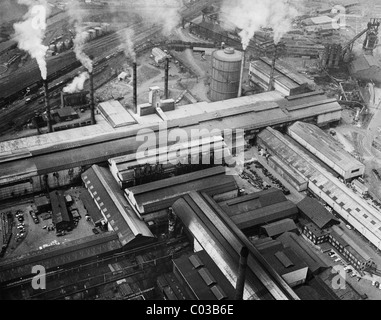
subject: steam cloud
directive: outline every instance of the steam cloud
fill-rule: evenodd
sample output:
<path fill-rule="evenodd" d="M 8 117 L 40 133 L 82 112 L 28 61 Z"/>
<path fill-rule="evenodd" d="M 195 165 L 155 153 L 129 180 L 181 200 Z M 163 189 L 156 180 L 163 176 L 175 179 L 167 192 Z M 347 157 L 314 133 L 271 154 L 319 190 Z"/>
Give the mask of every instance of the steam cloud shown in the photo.
<path fill-rule="evenodd" d="M 225 20 L 242 30 L 239 34 L 242 40 L 242 44 L 244 51 L 247 47 L 250 40 L 254 35 L 254 33 L 260 29 L 260 27 L 271 27 L 274 32 L 274 41 L 276 45 L 280 41 L 281 37 L 291 29 L 291 21 L 299 14 L 295 7 L 290 4 L 288 0 L 224 0 L 221 9 L 222 20 Z"/>
<path fill-rule="evenodd" d="M 82 72 L 80 75 L 73 79 L 73 81 L 63 89 L 63 92 L 68 93 L 74 93 L 82 91 L 84 88 L 84 84 L 87 79 L 89 79 L 89 75 L 88 72 Z"/>
<path fill-rule="evenodd" d="M 19 48 L 29 53 L 32 58 L 36 59 L 38 65 L 43 79 L 47 79 L 47 67 L 45 57 L 48 47 L 42 44 L 46 28 L 46 18 L 48 14 L 48 6 L 45 0 L 18 0 L 18 4 L 24 5 L 28 5 L 28 11 L 23 17 L 24 21 L 13 24 L 15 32 L 13 38 L 18 44 Z"/>
<path fill-rule="evenodd" d="M 76 57 L 86 69 L 91 73 L 93 68 L 92 60 L 86 54 L 83 50 L 84 45 L 87 40 L 87 35 L 83 26 L 83 20 L 80 9 L 78 6 L 78 0 L 75 0 L 68 6 L 69 10 L 68 10 L 71 20 L 74 24 L 76 35 L 73 41 L 74 46 L 73 47 Z"/>
<path fill-rule="evenodd" d="M 130 58 L 133 62 L 136 62 L 136 54 L 134 48 L 134 44 L 133 40 L 134 32 L 132 29 L 128 28 L 126 29 L 125 29 L 121 36 L 122 43 L 125 55 Z"/>

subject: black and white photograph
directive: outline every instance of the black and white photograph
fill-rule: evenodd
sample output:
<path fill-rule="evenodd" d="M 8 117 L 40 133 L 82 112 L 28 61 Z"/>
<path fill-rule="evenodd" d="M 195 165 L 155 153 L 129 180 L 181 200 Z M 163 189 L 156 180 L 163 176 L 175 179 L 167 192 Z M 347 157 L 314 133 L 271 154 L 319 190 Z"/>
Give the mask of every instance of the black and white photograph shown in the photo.
<path fill-rule="evenodd" d="M 130 314 L 135 310 L 143 318 L 242 317 L 256 308 L 256 300 L 297 300 L 302 301 L 381 300 L 381 41 L 381 1 L 375 0 L 0 0 L 0 300 L 101 300 L 114 301 Z M 94 302 L 93 310 L 110 308 Z"/>

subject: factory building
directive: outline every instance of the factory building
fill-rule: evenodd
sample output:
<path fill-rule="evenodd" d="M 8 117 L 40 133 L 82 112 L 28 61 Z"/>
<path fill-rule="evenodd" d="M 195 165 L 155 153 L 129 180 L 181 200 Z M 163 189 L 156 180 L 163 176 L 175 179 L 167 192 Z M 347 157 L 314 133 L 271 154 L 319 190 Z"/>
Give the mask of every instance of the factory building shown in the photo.
<path fill-rule="evenodd" d="M 38 214 L 39 213 L 43 213 L 49 211 L 51 211 L 51 203 L 48 197 L 46 196 L 36 196 L 38 197 L 34 197 L 34 202 L 36 206 Z"/>
<path fill-rule="evenodd" d="M 361 176 L 364 174 L 365 166 L 346 151 L 343 148 L 338 142 L 319 128 L 314 125 L 298 121 L 289 127 L 287 131 L 289 135 L 308 150 L 318 157 L 322 161 L 333 169 L 342 177 L 346 180 Z"/>
<path fill-rule="evenodd" d="M 273 222 L 287 218 L 296 218 L 298 210 L 295 204 L 288 200 L 284 195 L 282 191 L 271 187 L 270 189 L 262 191 L 239 197 L 219 203 L 222 210 L 227 214 L 240 230 L 242 230 L 245 234 L 250 235 L 257 233 L 260 226 Z"/>
<path fill-rule="evenodd" d="M 319 245 L 328 241 L 330 234 L 330 230 L 326 229 L 321 229 L 307 219 L 299 218 L 299 223 L 301 226 L 303 235 L 305 235 L 310 241 L 316 245 Z"/>
<path fill-rule="evenodd" d="M 337 229 L 331 231 L 328 241 L 333 247 L 337 249 L 340 254 L 353 266 L 358 270 L 363 270 L 367 267 L 370 267 L 375 265 L 373 261 L 369 255 L 351 239 L 340 230 L 340 228 L 335 228 Z"/>
<path fill-rule="evenodd" d="M 144 184 L 125 189 L 125 197 L 138 214 L 146 220 L 150 219 L 149 214 L 164 210 L 163 214 L 167 214 L 166 210 L 179 198 L 185 194 L 194 191 L 202 191 L 207 193 L 216 200 L 221 200 L 238 196 L 238 188 L 233 175 L 226 175 L 226 169 L 220 166 L 207 169 L 172 177 L 158 181 L 155 181 L 148 184 Z"/>
<path fill-rule="evenodd" d="M 110 170 L 116 180 L 122 189 L 139 184 L 169 177 L 173 174 L 187 173 L 188 170 L 194 171 L 204 169 L 216 165 L 224 165 L 230 163 L 231 157 L 230 151 L 224 140 L 221 136 L 214 136 L 212 137 L 204 137 L 200 139 L 195 139 L 188 142 L 173 144 L 166 146 L 156 148 L 149 151 L 149 154 L 131 154 L 113 158 L 108 160 Z"/>
<path fill-rule="evenodd" d="M 273 78 L 273 85 L 274 89 L 280 92 L 285 96 L 290 96 L 309 92 L 314 91 L 309 88 L 308 84 L 312 83 L 312 81 L 300 74 L 293 71 L 282 64 L 279 59 L 275 64 L 275 68 Z M 250 81 L 251 81 L 259 85 L 266 91 L 269 87 L 271 74 L 272 64 L 272 60 L 266 57 L 264 57 L 253 61 L 250 63 L 249 72 Z"/>
<path fill-rule="evenodd" d="M 64 230 L 71 230 L 73 227 L 73 218 L 71 212 L 68 210 L 63 192 L 61 191 L 54 191 L 49 194 L 52 210 L 52 221 L 57 231 L 58 232 Z"/>
<path fill-rule="evenodd" d="M 109 231 L 113 230 L 117 234 L 120 241 L 123 246 L 152 241 L 154 237 L 145 222 L 139 219 L 132 208 L 124 198 L 123 193 L 107 168 L 105 168 L 95 165 L 82 174 L 82 179 L 91 196 L 104 217 L 104 219 L 108 221 Z"/>
<path fill-rule="evenodd" d="M 269 127 L 260 132 L 257 137 L 257 144 L 267 150 L 272 155 L 268 159 L 268 165 L 272 168 L 278 173 L 289 183 L 298 191 L 303 191 L 307 189 L 308 184 L 308 180 L 304 177 L 296 170 L 291 166 L 288 165 L 284 162 L 275 154 L 276 150 L 272 148 L 277 142 L 281 144 L 284 142 L 284 138 L 282 134 L 276 130 Z"/>
<path fill-rule="evenodd" d="M 216 264 L 203 249 L 191 255 L 181 257 L 173 260 L 173 272 L 192 300 L 233 300 L 235 295 L 235 291 L 233 286 L 227 279 Z"/>
<path fill-rule="evenodd" d="M 290 247 L 283 247 L 279 242 L 275 241 L 272 245 L 267 245 L 266 248 L 260 249 L 259 248 L 259 252 L 263 255 L 264 258 L 290 286 L 292 288 L 299 285 L 303 284 L 306 280 L 308 271 L 308 267 L 306 263 L 300 258 L 297 255 Z M 279 243 L 282 248 L 279 248 Z"/>
<path fill-rule="evenodd" d="M 293 220 L 289 218 L 287 218 L 281 220 L 263 225 L 261 228 L 264 232 L 267 237 L 276 237 L 280 235 L 285 232 L 295 232 L 299 231 Z"/>
<path fill-rule="evenodd" d="M 36 193 L 69 185 L 78 182 L 81 173 L 93 164 L 107 163 L 108 159 L 127 154 L 135 153 L 141 142 L 136 141 L 136 136 L 142 127 L 150 127 L 155 132 L 159 132 L 159 124 L 164 121 L 156 115 L 152 115 L 146 120 L 141 116 L 138 124 L 115 129 L 103 122 L 84 128 L 74 128 L 70 130 L 0 142 L 0 151 L 2 163 L 0 167 L 0 200 Z M 312 121 L 318 125 L 322 126 L 339 121 L 341 117 L 341 107 L 335 99 L 329 99 L 320 93 L 307 96 L 295 96 L 284 99 L 280 93 L 274 91 L 266 93 L 211 103 L 204 102 L 180 107 L 165 113 L 167 120 L 167 131 L 180 126 L 190 136 L 190 129 L 221 130 L 229 128 L 234 132 L 237 128 L 245 131 L 245 139 L 252 140 L 260 130 L 270 126 L 280 127 L 299 120 Z"/>
<path fill-rule="evenodd" d="M 224 275 L 235 288 L 238 276 L 238 267 L 240 253 L 242 246 L 246 246 L 249 250 L 243 296 L 243 300 L 260 300 L 265 299 L 274 300 L 299 300 L 299 298 L 293 291 L 286 282 L 264 258 L 249 240 L 237 227 L 212 198 L 205 193 L 191 192 L 176 200 L 172 207 L 174 212 L 185 228 L 185 232 L 188 233 L 194 242 L 194 248 L 199 248 L 206 251 L 218 266 Z"/>
<path fill-rule="evenodd" d="M 305 262 L 312 274 L 318 274 L 322 271 L 328 267 L 324 261 L 317 255 L 305 241 L 295 234 L 290 232 L 286 232 L 277 238 L 278 242 L 279 241 L 285 246 L 292 248 L 295 253 L 299 256 L 301 260 Z"/>
<path fill-rule="evenodd" d="M 337 179 L 338 174 L 330 168 L 326 166 L 300 145 L 288 136 L 281 136 L 283 138 L 267 140 L 265 145 L 269 153 L 277 156 L 285 163 L 299 172 L 304 178 L 308 179 L 308 189 L 328 205 L 346 221 L 362 234 L 376 250 L 381 248 L 381 221 L 378 217 L 380 213 L 374 207 L 348 187 Z"/>
<path fill-rule="evenodd" d="M 59 109 L 58 109 L 53 112 L 52 111 L 52 116 L 56 123 L 70 121 L 77 119 L 79 119 L 79 114 L 71 107 L 64 107 Z"/>
<path fill-rule="evenodd" d="M 297 206 L 300 212 L 302 217 L 305 218 L 315 224 L 318 228 L 323 229 L 327 229 L 334 225 L 340 224 L 340 221 L 334 218 L 334 216 L 317 200 L 307 196 L 304 199 L 297 203 Z"/>

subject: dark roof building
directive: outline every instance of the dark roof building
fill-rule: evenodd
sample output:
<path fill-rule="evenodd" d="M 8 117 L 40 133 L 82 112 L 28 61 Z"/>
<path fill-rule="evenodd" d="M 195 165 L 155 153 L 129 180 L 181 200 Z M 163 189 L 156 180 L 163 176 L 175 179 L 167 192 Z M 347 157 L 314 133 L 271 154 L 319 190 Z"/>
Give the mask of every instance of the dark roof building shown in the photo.
<path fill-rule="evenodd" d="M 307 264 L 310 271 L 314 274 L 321 272 L 324 269 L 328 267 L 322 259 L 314 252 L 310 248 L 306 242 L 305 244 L 304 239 L 293 233 L 287 232 L 277 238 L 283 245 L 292 248 L 297 255 Z"/>
<path fill-rule="evenodd" d="M 236 196 L 238 192 L 237 185 L 233 176 L 227 175 L 224 167 L 219 166 L 165 179 L 125 189 L 125 196 L 140 215 L 145 215 L 154 212 L 169 208 L 178 198 L 192 191 L 203 191 L 212 196 L 215 196 L 227 193 L 231 193 Z"/>
<path fill-rule="evenodd" d="M 108 169 L 94 165 L 82 175 L 82 180 L 105 218 L 114 231 L 116 232 L 122 245 L 133 244 L 139 242 L 148 241 L 154 237 L 145 222 L 139 219 L 124 197 L 122 191 Z"/>
<path fill-rule="evenodd" d="M 51 204 L 49 198 L 46 196 L 40 196 L 34 198 L 34 202 L 37 208 L 38 213 L 42 213 L 51 210 Z"/>
<path fill-rule="evenodd" d="M 308 280 L 308 282 L 302 285 L 295 287 L 294 290 L 299 297 L 303 300 L 340 300 L 336 294 L 333 291 L 330 286 L 327 285 L 323 280 L 318 277 L 313 277 L 312 279 Z"/>
<path fill-rule="evenodd" d="M 73 220 L 71 214 L 68 210 L 67 208 L 65 199 L 64 194 L 62 191 L 54 191 L 49 193 L 52 209 L 52 221 L 58 231 L 72 227 L 73 223 Z"/>
<path fill-rule="evenodd" d="M 268 237 L 275 237 L 285 232 L 290 231 L 297 231 L 297 227 L 292 219 L 287 218 L 268 224 L 264 225 L 261 227 L 264 231 Z"/>
<path fill-rule="evenodd" d="M 298 211 L 296 205 L 294 204 L 285 197 L 281 190 L 272 188 L 267 190 L 235 198 L 231 200 L 224 201 L 219 203 L 220 206 L 238 227 L 246 233 L 250 233 L 255 230 L 256 227 L 276 221 L 288 218 L 296 217 Z"/>
<path fill-rule="evenodd" d="M 307 196 L 297 204 L 297 206 L 300 212 L 317 226 L 321 229 L 325 229 L 331 227 L 329 226 L 335 225 L 340 223 L 329 211 L 325 209 L 325 207 L 321 204 L 317 200 Z"/>
<path fill-rule="evenodd" d="M 199 300 L 234 300 L 235 289 L 227 279 L 215 263 L 204 250 L 202 250 L 190 255 L 184 256 L 173 260 L 173 272 L 179 280 L 181 284 L 185 287 L 188 294 L 192 299 Z"/>

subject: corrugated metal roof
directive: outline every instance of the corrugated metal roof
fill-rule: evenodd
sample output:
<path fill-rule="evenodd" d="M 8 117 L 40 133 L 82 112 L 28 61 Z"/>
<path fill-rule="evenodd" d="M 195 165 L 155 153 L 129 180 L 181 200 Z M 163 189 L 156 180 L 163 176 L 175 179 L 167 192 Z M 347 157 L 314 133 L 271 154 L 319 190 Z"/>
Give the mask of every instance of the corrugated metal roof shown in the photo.
<path fill-rule="evenodd" d="M 325 157 L 334 163 L 341 168 L 346 171 L 352 170 L 355 168 L 364 168 L 364 165 L 347 152 L 340 144 L 329 135 L 327 134 L 317 126 L 307 123 L 297 121 L 292 125 L 288 128 L 288 132 L 293 138 L 293 134 L 294 135 L 300 138 L 315 149 Z M 320 158 L 320 154 L 315 154 Z"/>
<path fill-rule="evenodd" d="M 55 225 L 56 225 L 61 222 L 66 222 L 70 223 L 72 220 L 69 215 L 66 204 L 63 191 L 58 190 L 60 191 L 54 191 L 49 193 L 52 209 L 52 220 Z"/>
<path fill-rule="evenodd" d="M 324 229 L 332 225 L 340 223 L 339 221 L 319 203 L 316 199 L 306 196 L 304 199 L 297 203 L 297 206 L 302 213 L 304 214 L 320 228 Z"/>
<path fill-rule="evenodd" d="M 132 241 L 138 237 L 154 237 L 145 222 L 140 220 L 126 200 L 124 199 L 122 190 L 120 190 L 118 185 L 112 176 L 108 169 L 94 165 L 82 175 L 82 179 L 90 192 L 108 220 L 112 228 L 116 231 L 122 245 L 125 245 Z"/>

